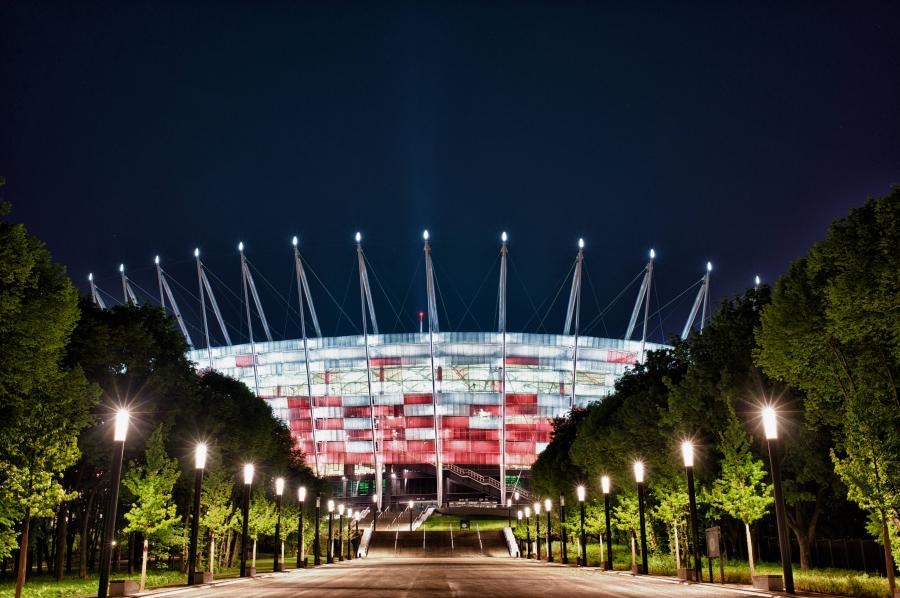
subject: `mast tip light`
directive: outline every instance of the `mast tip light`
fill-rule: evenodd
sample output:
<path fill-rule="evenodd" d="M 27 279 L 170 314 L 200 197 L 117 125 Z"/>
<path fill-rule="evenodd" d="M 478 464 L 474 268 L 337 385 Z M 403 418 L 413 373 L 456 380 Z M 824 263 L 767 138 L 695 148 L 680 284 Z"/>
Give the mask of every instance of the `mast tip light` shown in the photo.
<path fill-rule="evenodd" d="M 292 239 L 292 244 L 295 248 L 298 244 L 298 238 L 295 234 Z"/>
<path fill-rule="evenodd" d="M 502 242 L 505 243 L 508 241 L 508 236 L 506 232 L 502 232 L 501 237 Z"/>
<path fill-rule="evenodd" d="M 584 242 L 583 238 L 579 238 L 578 243 L 579 250 L 584 248 Z"/>
<path fill-rule="evenodd" d="M 120 272 L 124 272 L 124 264 L 120 264 L 119 269 Z"/>
<path fill-rule="evenodd" d="M 423 239 L 426 241 L 430 240 L 429 239 L 429 232 L 426 228 L 423 232 Z"/>
<path fill-rule="evenodd" d="M 160 259 L 158 255 L 154 257 L 154 263 L 158 265 L 160 263 Z"/>
<path fill-rule="evenodd" d="M 650 257 L 650 259 L 655 259 L 656 255 L 656 254 L 655 250 L 651 248 L 649 253 Z"/>
<path fill-rule="evenodd" d="M 240 243 L 239 241 L 238 247 L 239 251 L 243 252 L 244 248 L 244 245 L 242 241 Z"/>
<path fill-rule="evenodd" d="M 93 280 L 93 274 L 91 273 L 89 273 L 88 280 L 91 281 Z"/>
<path fill-rule="evenodd" d="M 194 256 L 195 258 L 199 257 L 200 253 L 199 248 L 195 248 L 194 252 Z"/>
<path fill-rule="evenodd" d="M 760 285 L 761 281 L 760 276 L 756 275 L 758 276 L 755 276 L 755 283 L 757 286 Z"/>
<path fill-rule="evenodd" d="M 359 232 L 358 231 L 355 235 L 355 239 L 357 243 L 360 243 L 361 241 L 361 233 Z"/>
<path fill-rule="evenodd" d="M 707 271 L 710 272 L 712 271 L 712 263 L 708 261 L 707 264 Z"/>

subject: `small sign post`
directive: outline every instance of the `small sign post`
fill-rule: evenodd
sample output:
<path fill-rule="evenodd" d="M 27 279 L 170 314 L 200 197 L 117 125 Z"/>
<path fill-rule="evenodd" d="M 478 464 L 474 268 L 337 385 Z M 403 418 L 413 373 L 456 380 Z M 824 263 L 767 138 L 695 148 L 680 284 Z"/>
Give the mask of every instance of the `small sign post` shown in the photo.
<path fill-rule="evenodd" d="M 709 565 L 710 582 L 713 582 L 713 577 L 712 558 L 719 558 L 720 578 L 720 583 L 724 583 L 724 563 L 721 548 L 721 531 L 719 525 L 711 528 L 706 529 L 706 535 L 707 553 Z"/>

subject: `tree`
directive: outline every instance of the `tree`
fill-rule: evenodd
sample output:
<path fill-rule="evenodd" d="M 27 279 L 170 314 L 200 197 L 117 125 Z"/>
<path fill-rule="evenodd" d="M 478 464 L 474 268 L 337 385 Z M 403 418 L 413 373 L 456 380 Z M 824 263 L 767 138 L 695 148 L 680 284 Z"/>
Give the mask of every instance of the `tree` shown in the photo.
<path fill-rule="evenodd" d="M 63 488 L 61 480 L 63 471 L 78 459 L 77 437 L 90 420 L 88 409 L 97 396 L 96 389 L 89 385 L 79 369 L 65 370 L 62 364 L 64 349 L 78 318 L 76 291 L 60 266 L 54 263 L 42 243 L 26 233 L 25 227 L 6 221 L 10 205 L 0 202 L 0 345 L 3 349 L 0 353 L 0 558 L 6 558 L 16 544 L 15 524 L 20 523 L 18 568 L 15 595 L 20 596 L 25 582 L 30 529 L 33 518 L 51 516 L 58 503 L 75 497 Z"/>
<path fill-rule="evenodd" d="M 235 505 L 232 500 L 233 492 L 233 475 L 219 466 L 211 469 L 206 475 L 201 492 L 201 511 L 203 515 L 201 519 L 201 526 L 208 530 L 210 547 L 208 570 L 214 573 L 216 545 L 222 546 L 227 532 L 234 528 L 235 510 Z"/>
<path fill-rule="evenodd" d="M 664 525 L 669 537 L 669 547 L 675 547 L 676 568 L 682 567 L 682 559 L 691 554 L 688 549 L 687 520 L 689 512 L 689 497 L 685 487 L 687 483 L 680 483 L 670 488 L 656 486 L 653 493 L 657 501 L 657 506 L 652 510 L 653 517 Z"/>
<path fill-rule="evenodd" d="M 264 488 L 258 485 L 254 490 L 251 499 L 248 512 L 248 537 L 253 541 L 252 558 L 252 567 L 256 566 L 257 541 L 261 535 L 269 535 L 274 534 L 277 516 L 274 501 L 268 499 Z M 235 520 L 238 527 L 242 526 L 242 519 L 239 515 Z"/>
<path fill-rule="evenodd" d="M 152 540 L 160 546 L 169 546 L 178 542 L 178 525 L 177 508 L 172 499 L 172 491 L 180 475 L 176 459 L 170 459 L 166 453 L 163 426 L 159 424 L 148 440 L 144 465 L 132 462 L 123 482 L 125 486 L 133 496 L 131 507 L 125 514 L 128 524 L 124 531 L 140 533 L 143 537 L 140 591 L 144 591 L 145 584 L 149 542 Z"/>
<path fill-rule="evenodd" d="M 895 188 L 887 197 L 869 200 L 830 227 L 827 237 L 791 266 L 788 273 L 778 281 L 772 303 L 763 310 L 756 359 L 767 374 L 802 390 L 814 423 L 832 426 L 838 433 L 831 453 L 836 472 L 847 487 L 848 498 L 880 518 L 890 587 L 895 590 L 890 527 L 900 528 L 900 402 L 897 382 L 900 378 L 900 251 L 900 188 Z"/>
<path fill-rule="evenodd" d="M 706 493 L 706 501 L 715 508 L 742 522 L 745 528 L 751 578 L 755 573 L 752 538 L 750 525 L 765 515 L 770 505 L 774 502 L 772 485 L 764 482 L 766 474 L 762 461 L 754 457 L 751 451 L 749 439 L 734 415 L 730 423 L 724 432 L 720 434 L 719 449 L 722 453 L 721 474 L 714 482 L 710 491 Z"/>

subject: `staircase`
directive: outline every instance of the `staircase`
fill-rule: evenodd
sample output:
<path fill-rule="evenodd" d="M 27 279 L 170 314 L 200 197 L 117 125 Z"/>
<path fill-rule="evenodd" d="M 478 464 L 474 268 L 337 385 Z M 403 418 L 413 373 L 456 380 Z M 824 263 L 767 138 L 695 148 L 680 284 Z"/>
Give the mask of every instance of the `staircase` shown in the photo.
<path fill-rule="evenodd" d="M 494 478 L 480 474 L 470 469 L 463 468 L 453 464 L 446 464 L 444 467 L 445 471 L 452 473 L 461 478 L 471 480 L 482 486 L 493 488 L 499 496 L 501 488 L 501 482 Z M 506 490 L 507 494 L 511 496 L 514 492 L 518 491 L 520 496 L 526 500 L 530 499 L 530 492 L 522 488 L 515 486 L 507 485 Z"/>

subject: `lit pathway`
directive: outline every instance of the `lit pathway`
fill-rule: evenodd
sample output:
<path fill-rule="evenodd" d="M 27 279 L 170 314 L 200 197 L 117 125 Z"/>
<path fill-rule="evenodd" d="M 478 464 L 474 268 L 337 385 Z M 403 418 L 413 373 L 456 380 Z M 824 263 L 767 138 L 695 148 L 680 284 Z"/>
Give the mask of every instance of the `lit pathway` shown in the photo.
<path fill-rule="evenodd" d="M 405 598 L 446 596 L 488 598 L 513 598 L 555 596 L 574 598 L 583 596 L 660 597 L 709 597 L 772 596 L 776 594 L 704 584 L 688 585 L 665 580 L 604 573 L 518 559 L 456 559 L 363 559 L 247 580 L 237 580 L 206 588 L 190 588 L 154 593 L 153 596 L 213 597 L 292 597 L 296 596 L 336 598 Z"/>

